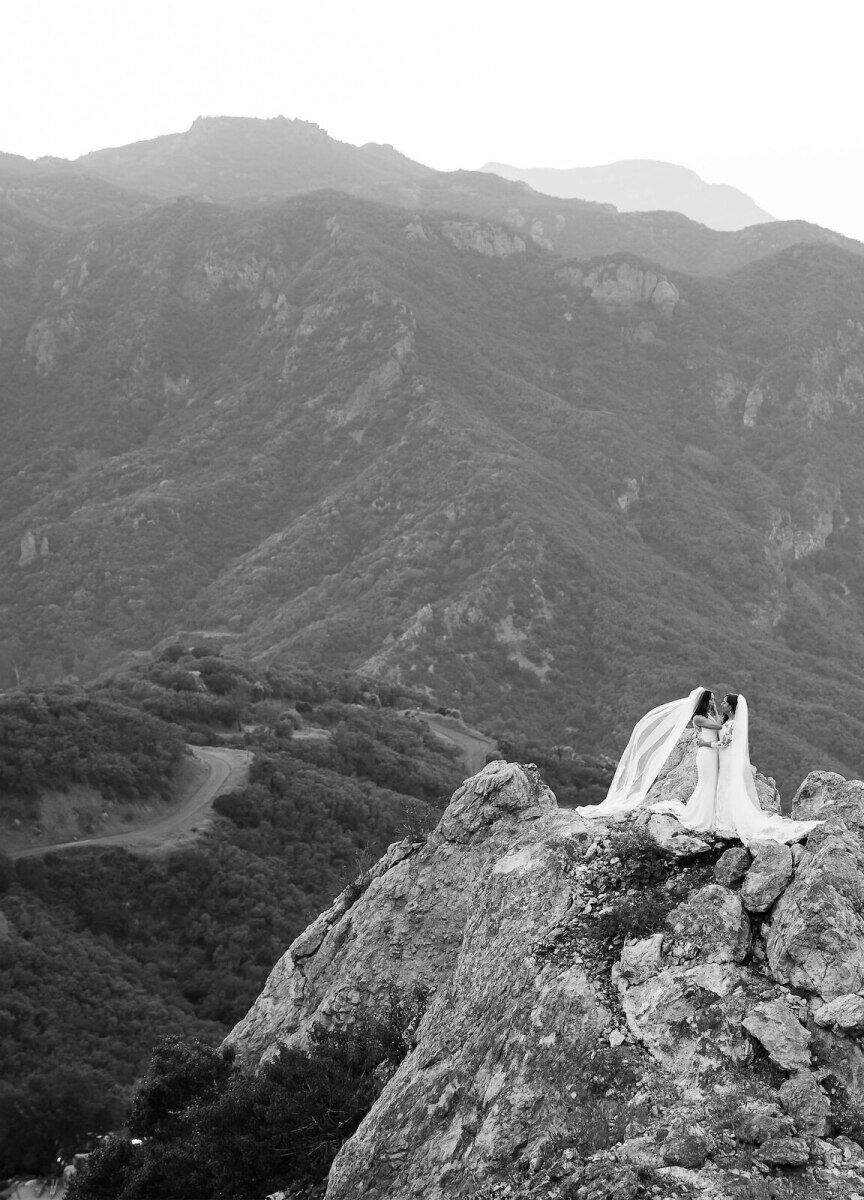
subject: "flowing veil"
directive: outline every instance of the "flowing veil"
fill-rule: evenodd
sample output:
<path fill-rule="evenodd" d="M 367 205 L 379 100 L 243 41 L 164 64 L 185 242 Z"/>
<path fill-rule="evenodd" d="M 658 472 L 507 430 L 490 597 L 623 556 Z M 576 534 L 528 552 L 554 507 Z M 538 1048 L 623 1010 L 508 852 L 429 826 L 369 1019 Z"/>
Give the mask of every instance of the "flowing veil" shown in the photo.
<path fill-rule="evenodd" d="M 739 694 L 730 744 L 720 751 L 720 768 L 717 791 L 717 806 L 718 822 L 725 834 L 727 825 L 745 845 L 758 840 L 775 840 L 785 842 L 795 842 L 805 836 L 820 821 L 795 821 L 763 810 L 759 800 L 749 753 L 749 712 L 746 698 Z"/>
<path fill-rule="evenodd" d="M 622 755 L 605 799 L 598 805 L 577 807 L 576 811 L 583 817 L 606 817 L 630 812 L 641 804 L 694 713 L 706 689 L 700 686 L 694 689 L 687 697 L 667 703 L 649 711 L 637 724 Z"/>

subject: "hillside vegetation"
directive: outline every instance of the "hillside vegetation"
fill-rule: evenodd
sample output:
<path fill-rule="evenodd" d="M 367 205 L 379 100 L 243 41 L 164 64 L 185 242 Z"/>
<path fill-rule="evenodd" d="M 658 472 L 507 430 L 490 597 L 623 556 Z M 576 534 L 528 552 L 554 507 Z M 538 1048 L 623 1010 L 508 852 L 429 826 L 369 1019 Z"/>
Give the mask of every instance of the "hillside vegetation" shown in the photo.
<path fill-rule="evenodd" d="M 100 231 L 49 241 L 0 350 L 3 412 L 0 606 L 5 616 L 0 663 L 7 684 L 87 677 L 178 626 L 214 630 L 239 659 L 323 662 L 399 681 L 494 728 L 594 753 L 616 754 L 641 711 L 700 682 L 746 693 L 753 708 L 754 759 L 789 792 L 814 764 L 861 774 L 864 577 L 860 570 L 864 451 L 864 261 L 835 246 L 796 246 L 710 281 L 662 271 L 627 254 L 568 264 L 509 229 L 464 217 L 415 214 L 333 195 L 317 195 L 240 212 L 182 200 Z"/>

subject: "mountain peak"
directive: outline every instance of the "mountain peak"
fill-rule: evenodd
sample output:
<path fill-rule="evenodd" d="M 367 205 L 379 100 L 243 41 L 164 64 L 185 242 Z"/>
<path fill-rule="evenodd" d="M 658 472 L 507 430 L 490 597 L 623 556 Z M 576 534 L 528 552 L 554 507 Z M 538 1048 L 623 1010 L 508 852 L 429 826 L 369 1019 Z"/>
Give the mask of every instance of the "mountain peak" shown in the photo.
<path fill-rule="evenodd" d="M 599 166 L 572 168 L 521 168 L 502 163 L 487 163 L 481 169 L 511 180 L 521 180 L 542 193 L 563 198 L 579 198 L 610 203 L 622 211 L 641 211 L 664 210 L 675 211 L 717 230 L 736 230 L 752 225 L 772 221 L 772 217 L 739 189 L 727 185 L 708 184 L 691 168 L 658 160 L 633 159 L 622 160 Z"/>

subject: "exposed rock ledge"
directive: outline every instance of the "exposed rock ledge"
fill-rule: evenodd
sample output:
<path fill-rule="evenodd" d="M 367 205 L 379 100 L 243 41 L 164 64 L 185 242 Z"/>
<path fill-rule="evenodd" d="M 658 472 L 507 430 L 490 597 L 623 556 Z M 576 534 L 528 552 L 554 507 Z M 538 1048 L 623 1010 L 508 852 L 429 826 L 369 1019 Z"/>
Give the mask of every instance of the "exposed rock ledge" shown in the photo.
<path fill-rule="evenodd" d="M 864 786 L 822 772 L 809 777 L 796 798 L 796 813 L 825 819 L 802 854 L 792 855 L 792 876 L 775 902 L 770 893 L 786 879 L 786 861 L 765 890 L 765 855 L 721 860 L 722 845 L 673 846 L 657 862 L 648 814 L 612 827 L 559 808 L 534 768 L 497 762 L 463 784 L 427 842 L 392 845 L 360 895 L 349 890 L 295 942 L 275 968 L 259 1000 L 227 1039 L 252 1067 L 282 1042 L 302 1042 L 313 1024 L 349 1021 L 360 1010 L 383 1007 L 390 987 L 431 992 L 409 1053 L 331 1169 L 327 1200 L 386 1200 L 563 1196 L 584 1198 L 699 1195 L 709 1200 L 770 1196 L 851 1197 L 864 1191 L 864 1151 L 841 1133 L 857 1131 L 848 1106 L 864 1103 L 864 882 Z M 679 790 L 692 765 L 684 754 L 660 782 L 659 794 Z M 640 937 L 621 945 L 620 930 L 638 919 Z M 767 907 L 748 913 L 738 885 Z M 792 1192 L 783 1176 L 795 1172 Z"/>

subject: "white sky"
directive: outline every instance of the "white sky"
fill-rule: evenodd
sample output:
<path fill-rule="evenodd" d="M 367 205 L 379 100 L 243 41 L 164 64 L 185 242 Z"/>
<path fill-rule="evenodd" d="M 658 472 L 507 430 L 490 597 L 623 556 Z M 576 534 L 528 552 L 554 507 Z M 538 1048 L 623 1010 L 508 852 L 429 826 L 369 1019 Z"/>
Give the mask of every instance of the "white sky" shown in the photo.
<path fill-rule="evenodd" d="M 1 0 L 3 39 L 0 49 L 0 150 L 36 157 L 47 153 L 67 157 L 187 128 L 197 115 L 287 116 L 313 120 L 341 140 L 389 142 L 408 155 L 438 168 L 478 167 L 490 159 L 526 166 L 579 166 L 642 156 L 690 165 L 707 180 L 737 185 L 778 218 L 801 217 L 864 239 L 864 68 L 864 0 L 641 1 L 467 0 L 316 0 Z"/>

